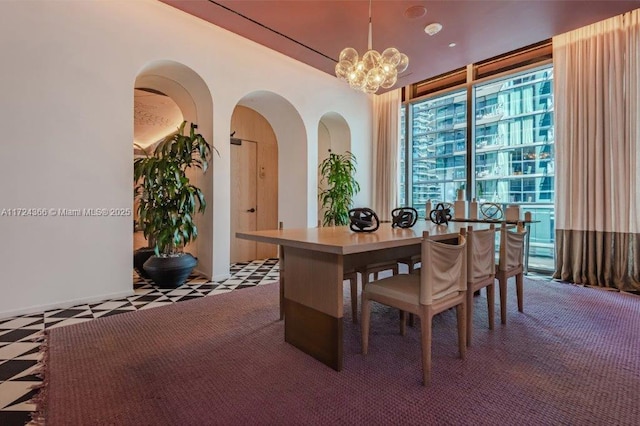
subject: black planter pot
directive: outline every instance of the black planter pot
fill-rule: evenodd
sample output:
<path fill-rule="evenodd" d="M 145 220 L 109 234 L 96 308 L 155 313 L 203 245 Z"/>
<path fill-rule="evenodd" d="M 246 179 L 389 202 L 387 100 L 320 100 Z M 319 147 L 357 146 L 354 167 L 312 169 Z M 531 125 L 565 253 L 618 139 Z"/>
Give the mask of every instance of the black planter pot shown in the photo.
<path fill-rule="evenodd" d="M 143 267 L 144 263 L 155 253 L 153 248 L 145 247 L 134 251 L 133 260 L 134 269 L 136 270 L 141 277 L 146 278 L 150 278 L 146 272 Z"/>
<path fill-rule="evenodd" d="M 183 284 L 189 276 L 194 268 L 197 264 L 197 260 L 189 253 L 184 253 L 179 256 L 173 257 L 160 257 L 153 255 L 145 262 L 143 267 L 148 276 L 153 280 L 156 285 L 161 288 L 175 288 Z"/>

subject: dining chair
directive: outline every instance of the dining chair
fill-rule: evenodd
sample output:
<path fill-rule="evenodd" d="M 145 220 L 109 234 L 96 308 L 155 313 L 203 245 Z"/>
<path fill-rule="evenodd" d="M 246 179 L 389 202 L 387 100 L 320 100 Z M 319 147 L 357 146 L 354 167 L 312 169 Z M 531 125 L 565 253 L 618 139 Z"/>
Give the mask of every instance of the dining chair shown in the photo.
<path fill-rule="evenodd" d="M 467 313 L 466 317 L 467 321 L 467 327 L 466 342 L 467 346 L 471 345 L 473 330 L 473 312 L 474 304 L 473 302 L 474 294 L 486 286 L 487 297 L 488 319 L 489 329 L 494 329 L 495 281 L 495 228 L 492 223 L 489 229 L 483 230 L 473 230 L 472 226 L 467 227 Z"/>
<path fill-rule="evenodd" d="M 431 237 L 427 231 L 423 232 L 421 258 L 423 266 L 418 274 L 400 274 L 369 283 L 362 291 L 362 351 L 365 356 L 368 351 L 370 318 L 371 300 L 417 315 L 421 322 L 421 335 L 423 384 L 427 385 L 430 381 L 431 367 L 432 320 L 435 315 L 456 306 L 459 353 L 463 360 L 466 354 L 466 324 L 467 260 L 465 229 L 461 229 L 457 239 L 457 244 L 448 244 L 436 241 Z"/>
<path fill-rule="evenodd" d="M 500 301 L 501 321 L 502 325 L 507 323 L 507 283 L 509 278 L 515 277 L 518 308 L 519 312 L 523 312 L 523 264 L 524 244 L 527 232 L 522 222 L 518 222 L 516 231 L 509 231 L 505 223 L 503 223 L 500 229 L 500 237 L 499 260 L 496 269 L 496 278 L 499 283 Z"/>

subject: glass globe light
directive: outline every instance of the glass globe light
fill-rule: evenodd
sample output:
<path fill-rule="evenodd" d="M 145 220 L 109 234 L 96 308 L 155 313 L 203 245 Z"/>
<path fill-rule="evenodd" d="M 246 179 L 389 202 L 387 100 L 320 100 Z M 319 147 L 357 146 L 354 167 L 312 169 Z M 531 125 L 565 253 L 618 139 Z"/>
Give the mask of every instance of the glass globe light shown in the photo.
<path fill-rule="evenodd" d="M 394 67 L 398 66 L 401 60 L 401 53 L 395 48 L 391 47 L 389 48 L 388 48 L 383 51 L 381 56 L 383 61 L 393 66 Z"/>
<path fill-rule="evenodd" d="M 354 69 L 349 73 L 348 80 L 351 87 L 357 90 L 362 90 L 366 83 L 366 74 L 362 70 Z"/>
<path fill-rule="evenodd" d="M 387 74 L 386 77 L 380 86 L 385 89 L 392 87 L 397 81 L 397 71 L 394 69 L 392 73 Z"/>
<path fill-rule="evenodd" d="M 407 55 L 401 53 L 400 56 L 401 58 L 399 63 L 397 66 L 397 72 L 400 73 L 404 72 L 407 68 L 409 63 L 409 59 L 407 56 Z"/>
<path fill-rule="evenodd" d="M 383 60 L 380 64 L 380 69 L 387 75 L 393 72 L 396 72 L 396 66 L 393 65 Z"/>
<path fill-rule="evenodd" d="M 336 74 L 336 76 L 339 78 L 343 80 L 347 80 L 347 77 L 353 65 L 347 61 L 341 61 L 336 64 L 335 70 Z"/>
<path fill-rule="evenodd" d="M 377 51 L 373 50 L 369 50 L 364 54 L 362 58 L 362 62 L 367 72 L 372 69 L 377 67 L 380 62 L 381 58 L 380 54 Z"/>
<path fill-rule="evenodd" d="M 341 51 L 339 58 L 339 62 L 343 62 L 344 61 L 351 64 L 352 66 L 357 64 L 359 59 L 358 53 L 355 49 L 348 47 Z"/>
<path fill-rule="evenodd" d="M 383 71 L 379 68 L 375 68 L 370 70 L 367 74 L 367 83 L 375 84 L 378 88 L 380 86 L 385 79 L 385 75 Z"/>

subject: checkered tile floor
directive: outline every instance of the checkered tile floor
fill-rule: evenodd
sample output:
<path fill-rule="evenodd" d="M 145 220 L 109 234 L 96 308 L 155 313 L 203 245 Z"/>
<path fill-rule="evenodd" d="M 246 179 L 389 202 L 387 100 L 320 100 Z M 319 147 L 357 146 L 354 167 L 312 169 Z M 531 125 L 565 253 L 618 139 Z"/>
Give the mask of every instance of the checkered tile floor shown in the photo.
<path fill-rule="evenodd" d="M 30 422 L 32 413 L 35 407 L 30 401 L 38 391 L 33 388 L 41 385 L 41 378 L 36 374 L 40 357 L 39 350 L 39 343 L 33 341 L 41 335 L 43 330 L 78 323 L 125 312 L 146 309 L 201 297 L 214 295 L 273 282 L 278 280 L 278 259 L 269 259 L 247 263 L 239 263 L 231 265 L 231 278 L 221 282 L 209 282 L 203 278 L 192 276 L 184 285 L 174 289 L 158 289 L 134 273 L 134 295 L 127 298 L 77 306 L 62 310 L 54 310 L 5 319 L 0 319 L 0 426 L 24 425 Z"/>

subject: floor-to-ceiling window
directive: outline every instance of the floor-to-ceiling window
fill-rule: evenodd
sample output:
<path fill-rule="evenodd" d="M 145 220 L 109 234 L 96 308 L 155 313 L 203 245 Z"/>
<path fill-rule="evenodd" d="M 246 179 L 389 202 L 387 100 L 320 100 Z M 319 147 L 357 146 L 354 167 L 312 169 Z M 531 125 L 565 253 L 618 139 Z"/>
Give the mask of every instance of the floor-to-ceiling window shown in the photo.
<path fill-rule="evenodd" d="M 399 206 L 407 206 L 406 186 L 407 166 L 406 133 L 405 128 L 407 119 L 406 108 L 401 108 L 400 113 L 400 126 L 401 132 L 400 136 L 399 159 L 399 166 L 398 170 L 400 171 L 398 182 L 399 182 L 398 193 Z"/>
<path fill-rule="evenodd" d="M 406 119 L 403 129 L 400 165 L 402 204 L 412 206 L 417 209 L 421 217 L 425 217 L 425 202 L 454 202 L 457 189 L 464 189 L 469 198 L 476 198 L 479 203 L 496 203 L 504 209 L 509 205 L 518 204 L 523 212 L 530 212 L 535 223 L 531 225 L 529 269 L 553 270 L 554 242 L 554 134 L 553 111 L 553 67 L 547 60 L 543 65 L 502 72 L 494 78 L 488 77 L 471 81 L 406 102 L 403 114 Z M 467 137 L 474 142 L 468 144 Z M 471 107 L 466 104 L 469 98 Z"/>
<path fill-rule="evenodd" d="M 466 151 L 467 147 L 466 138 L 466 90 L 457 90 L 411 104 L 410 144 L 411 160 L 409 192 L 411 203 L 421 217 L 425 217 L 425 204 L 428 199 L 434 203 L 454 200 L 456 191 L 466 186 Z"/>
<path fill-rule="evenodd" d="M 505 209 L 507 205 L 518 204 L 523 211 L 531 212 L 533 220 L 540 221 L 530 226 L 530 267 L 541 269 L 553 269 L 554 233 L 554 174 L 553 71 L 551 65 L 540 68 L 484 82 L 473 87 L 475 107 L 475 197 L 479 203 L 488 202 L 498 203 Z"/>

